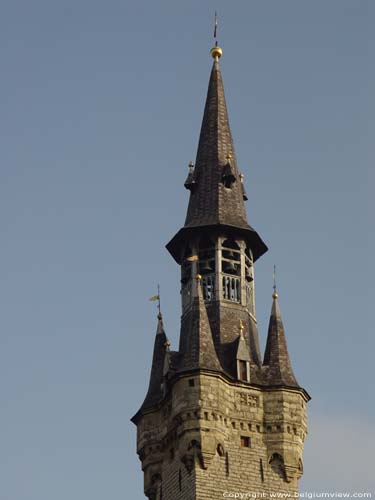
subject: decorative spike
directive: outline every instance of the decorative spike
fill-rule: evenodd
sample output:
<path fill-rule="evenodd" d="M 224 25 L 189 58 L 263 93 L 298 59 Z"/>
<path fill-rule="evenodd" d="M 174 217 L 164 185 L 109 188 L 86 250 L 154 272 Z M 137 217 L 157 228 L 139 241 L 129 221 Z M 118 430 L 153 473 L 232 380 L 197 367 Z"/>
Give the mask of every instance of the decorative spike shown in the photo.
<path fill-rule="evenodd" d="M 188 166 L 189 168 L 189 172 L 186 180 L 184 184 L 184 187 L 188 190 L 192 191 L 195 187 L 197 183 L 195 179 L 194 172 L 194 165 L 192 161 L 190 161 Z"/>
<path fill-rule="evenodd" d="M 245 174 L 241 173 L 239 175 L 242 191 L 243 200 L 246 201 L 248 200 L 248 197 L 245 189 L 244 182 L 244 175 Z"/>

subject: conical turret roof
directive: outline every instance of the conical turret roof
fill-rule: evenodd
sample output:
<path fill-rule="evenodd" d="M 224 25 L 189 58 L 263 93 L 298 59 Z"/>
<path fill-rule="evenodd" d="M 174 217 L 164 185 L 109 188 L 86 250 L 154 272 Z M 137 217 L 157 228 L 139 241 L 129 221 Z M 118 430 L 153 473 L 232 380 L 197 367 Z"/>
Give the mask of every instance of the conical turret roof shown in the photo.
<path fill-rule="evenodd" d="M 245 192 L 238 169 L 227 109 L 222 78 L 217 56 L 212 67 L 201 129 L 194 172 L 189 178 L 188 188 L 191 190 L 185 225 L 168 244 L 167 248 L 179 264 L 181 259 L 180 252 L 181 247 L 196 230 L 221 228 L 243 237 L 248 243 L 253 253 L 254 261 L 267 251 L 267 247 L 253 228 L 248 224 L 244 202 Z"/>
<path fill-rule="evenodd" d="M 291 366 L 281 314 L 278 302 L 278 295 L 275 291 L 273 295 L 273 301 L 269 323 L 268 333 L 264 358 L 263 364 L 267 369 L 267 379 L 269 384 L 274 385 L 282 385 L 299 387 Z"/>
<path fill-rule="evenodd" d="M 192 307 L 182 331 L 181 336 L 180 352 L 182 356 L 180 370 L 193 369 L 199 368 L 217 371 L 222 371 L 215 348 L 201 287 L 200 276 L 196 277 L 196 289 Z"/>
<path fill-rule="evenodd" d="M 164 374 L 165 357 L 167 353 L 169 342 L 164 329 L 162 314 L 159 311 L 157 327 L 154 344 L 153 358 L 148 391 L 140 410 L 148 409 L 158 403 L 162 396 L 161 390 Z"/>

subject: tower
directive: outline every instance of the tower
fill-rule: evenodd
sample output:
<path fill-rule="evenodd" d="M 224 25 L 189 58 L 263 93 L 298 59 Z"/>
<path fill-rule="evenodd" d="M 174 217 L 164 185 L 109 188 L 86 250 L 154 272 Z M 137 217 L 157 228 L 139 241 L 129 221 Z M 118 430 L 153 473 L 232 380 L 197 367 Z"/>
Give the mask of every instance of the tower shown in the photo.
<path fill-rule="evenodd" d="M 254 264 L 268 249 L 258 234 L 248 223 L 244 203 L 247 199 L 242 176 L 238 169 L 228 117 L 219 62 L 223 50 L 216 46 L 210 51 L 214 60 L 210 77 L 195 166 L 191 162 L 184 186 L 191 192 L 185 223 L 167 245 L 168 250 L 181 269 L 181 289 L 182 309 L 179 351 L 172 351 L 164 329 L 162 316 L 159 312 L 148 392 L 141 407 L 132 419 L 137 428 L 137 450 L 144 474 L 144 493 L 151 500 L 209 500 L 222 497 L 227 492 L 247 493 L 262 492 L 266 497 L 275 492 L 295 493 L 298 489 L 298 480 L 303 473 L 302 458 L 303 443 L 307 432 L 306 417 L 306 403 L 310 398 L 306 391 L 297 384 L 291 365 L 275 286 L 264 358 L 260 353 L 255 306 L 254 281 Z"/>

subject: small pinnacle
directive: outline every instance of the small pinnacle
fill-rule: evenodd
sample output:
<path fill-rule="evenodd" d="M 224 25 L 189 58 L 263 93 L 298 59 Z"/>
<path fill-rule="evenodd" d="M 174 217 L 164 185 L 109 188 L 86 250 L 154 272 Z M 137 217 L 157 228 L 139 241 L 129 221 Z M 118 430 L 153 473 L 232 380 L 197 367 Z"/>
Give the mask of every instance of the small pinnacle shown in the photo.
<path fill-rule="evenodd" d="M 241 318 L 239 322 L 239 327 L 240 335 L 242 338 L 243 334 L 244 326 L 242 321 Z"/>
<path fill-rule="evenodd" d="M 200 282 L 202 278 L 203 277 L 199 274 L 197 274 L 196 277 L 197 282 Z"/>

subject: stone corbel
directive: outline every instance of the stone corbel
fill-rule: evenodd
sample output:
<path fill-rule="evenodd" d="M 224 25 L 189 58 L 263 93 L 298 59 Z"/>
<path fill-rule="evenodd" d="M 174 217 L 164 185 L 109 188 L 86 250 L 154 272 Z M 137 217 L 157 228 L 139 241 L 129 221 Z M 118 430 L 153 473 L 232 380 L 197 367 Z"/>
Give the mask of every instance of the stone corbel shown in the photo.
<path fill-rule="evenodd" d="M 157 486 L 152 486 L 146 490 L 145 491 L 145 496 L 150 500 L 156 500 L 157 496 Z"/>
<path fill-rule="evenodd" d="M 145 471 L 144 480 L 144 492 L 146 497 L 150 500 L 156 500 L 158 490 L 159 490 L 162 479 L 160 472 L 160 468 L 155 466 L 148 469 L 150 470 Z"/>
<path fill-rule="evenodd" d="M 215 437 L 211 435 L 207 435 L 203 434 L 201 438 L 200 460 L 203 468 L 206 469 L 212 461 L 215 455 L 217 444 Z"/>
<path fill-rule="evenodd" d="M 182 456 L 181 460 L 183 464 L 184 464 L 186 469 L 189 474 L 191 473 L 194 467 L 195 459 L 195 455 L 194 451 L 188 451 Z"/>
<path fill-rule="evenodd" d="M 296 453 L 289 452 L 287 451 L 284 456 L 284 464 L 286 480 L 287 482 L 291 482 L 295 479 L 299 479 L 303 473 L 303 469 L 302 460 L 298 457 Z"/>
<path fill-rule="evenodd" d="M 181 457 L 181 461 L 183 462 L 189 474 L 193 470 L 196 459 L 198 459 L 203 468 L 203 462 L 201 450 L 201 445 L 198 440 L 194 439 L 189 442 L 186 448 L 185 454 Z"/>
<path fill-rule="evenodd" d="M 284 464 L 285 476 L 285 478 L 286 482 L 290 483 L 291 482 L 296 478 L 298 479 L 298 468 L 297 468 L 293 465 L 288 465 Z"/>

